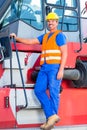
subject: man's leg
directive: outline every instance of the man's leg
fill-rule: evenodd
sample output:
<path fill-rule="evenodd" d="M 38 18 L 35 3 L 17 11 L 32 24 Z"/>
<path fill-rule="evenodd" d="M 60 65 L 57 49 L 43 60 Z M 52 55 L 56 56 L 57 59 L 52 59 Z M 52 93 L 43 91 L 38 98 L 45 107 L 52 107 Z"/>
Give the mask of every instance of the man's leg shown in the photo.
<path fill-rule="evenodd" d="M 35 85 L 35 89 L 34 90 L 35 94 L 39 100 L 45 113 L 46 117 L 47 120 L 51 115 L 53 115 L 51 106 L 49 97 L 48 96 L 46 92 L 48 83 L 47 73 L 46 75 L 45 71 L 42 70 L 44 69 L 41 69 L 38 75 L 37 80 Z"/>
<path fill-rule="evenodd" d="M 52 71 L 54 70 L 50 71 L 49 76 L 49 86 L 50 96 L 50 100 L 51 106 L 55 115 L 56 114 L 58 113 L 59 103 L 60 99 L 60 95 L 58 94 L 60 94 L 60 90 L 61 80 L 58 80 L 57 78 L 57 74 L 58 70 L 57 70 Z"/>
<path fill-rule="evenodd" d="M 61 80 L 57 80 L 57 75 L 58 69 L 54 70 L 49 71 L 49 73 L 48 80 L 49 84 L 48 87 L 49 85 L 50 98 L 50 102 L 52 110 L 54 114 L 48 118 L 47 124 L 45 125 L 44 130 L 49 130 L 53 127 L 55 123 L 59 121 L 60 119 L 57 114 L 58 110 L 59 102 L 59 98 L 60 88 Z"/>

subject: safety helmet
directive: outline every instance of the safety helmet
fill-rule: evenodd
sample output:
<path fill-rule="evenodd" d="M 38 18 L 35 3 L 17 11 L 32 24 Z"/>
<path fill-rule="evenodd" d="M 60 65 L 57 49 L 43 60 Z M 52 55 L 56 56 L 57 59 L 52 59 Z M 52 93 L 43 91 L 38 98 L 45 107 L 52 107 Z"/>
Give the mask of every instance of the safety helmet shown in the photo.
<path fill-rule="evenodd" d="M 56 13 L 52 12 L 48 13 L 48 15 L 46 16 L 46 20 L 58 20 L 59 18 L 59 17 Z"/>

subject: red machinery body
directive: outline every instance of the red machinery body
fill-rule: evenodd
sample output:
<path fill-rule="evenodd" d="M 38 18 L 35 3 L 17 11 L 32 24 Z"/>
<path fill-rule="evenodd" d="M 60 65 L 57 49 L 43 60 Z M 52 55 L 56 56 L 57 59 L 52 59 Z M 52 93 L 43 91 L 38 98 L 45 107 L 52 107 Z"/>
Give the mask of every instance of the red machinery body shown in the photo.
<path fill-rule="evenodd" d="M 85 88 L 75 88 L 73 85 L 72 81 L 68 80 L 63 80 L 62 84 L 63 90 L 61 94 L 60 95 L 60 101 L 59 114 L 57 114 L 61 117 L 61 121 L 60 122 L 55 125 L 57 126 L 61 126 L 85 124 L 87 124 L 87 102 L 85 101 L 87 97 L 87 89 Z M 32 123 L 28 121 L 28 123 L 24 123 L 22 124 L 18 121 L 17 120 L 17 113 L 24 111 L 20 109 L 17 111 L 16 107 L 17 105 L 17 90 L 21 91 L 23 89 L 21 88 L 9 88 L 9 86 L 5 86 L 1 88 L 0 89 L 0 128 L 12 128 L 19 127 L 17 128 L 29 127 L 29 128 L 33 127 L 37 127 L 41 125 L 41 123 L 40 122 Z M 86 44 L 83 45 L 83 50 L 79 53 L 74 52 L 76 51 L 79 47 L 79 44 L 69 43 L 68 46 L 68 55 L 70 55 L 73 57 L 68 57 L 67 59 L 66 68 L 74 68 L 75 66 L 76 65 L 72 63 L 75 63 L 77 59 L 81 59 L 86 60 L 86 54 L 85 56 L 86 50 L 85 52 Z M 30 53 L 33 53 L 30 51 L 37 52 L 35 51 L 40 52 L 40 46 L 35 46 L 29 45 L 31 46 L 24 45 L 20 43 L 21 44 L 17 44 L 17 47 L 18 51 L 26 51 Z M 29 82 L 30 82 L 32 73 L 35 69 L 35 67 L 39 67 L 39 60 L 38 58 L 34 65 L 32 69 L 28 70 L 27 71 L 28 76 L 31 76 L 29 77 L 28 78 Z M 27 91 L 33 91 L 34 88 L 26 88 Z M 5 70 L 0 69 L 1 76 L 2 78 L 3 73 Z M 72 48 L 72 50 L 75 50 L 75 51 L 71 51 L 70 52 L 70 48 Z M 13 50 L 15 50 L 14 47 L 14 45 L 12 45 Z M 12 102 L 14 103 L 14 108 L 11 106 L 13 105 Z M 25 111 L 30 111 L 29 109 Z M 27 115 L 25 116 L 29 116 L 31 115 Z M 84 53 L 84 58 L 83 56 Z M 33 82 L 32 80 L 31 83 Z M 34 119 L 34 114 L 33 117 Z"/>
<path fill-rule="evenodd" d="M 37 0 L 37 2 L 34 0 L 1 0 L 0 9 L 0 129 L 21 128 L 34 128 L 38 127 L 46 121 L 44 113 L 40 103 L 34 93 L 34 87 L 38 73 L 40 69 L 40 61 L 41 45 L 26 45 L 22 43 L 16 43 L 14 38 L 10 39 L 9 37 L 10 33 L 15 33 L 19 37 L 32 39 L 30 38 L 36 38 L 40 35 L 46 34 L 49 30 L 45 18 L 47 14 L 51 11 L 57 13 L 60 18 L 58 24 L 58 30 L 62 30 L 62 32 L 66 37 L 67 41 L 68 53 L 67 61 L 64 70 L 64 74 L 61 86 L 62 90 L 60 94 L 60 103 L 58 115 L 59 115 L 61 119 L 59 123 L 56 124 L 57 127 L 62 126 L 83 125 L 87 124 L 87 100 L 86 102 L 87 96 L 87 28 L 86 30 L 87 22 L 87 0 Z M 49 94 L 48 89 L 47 92 Z"/>

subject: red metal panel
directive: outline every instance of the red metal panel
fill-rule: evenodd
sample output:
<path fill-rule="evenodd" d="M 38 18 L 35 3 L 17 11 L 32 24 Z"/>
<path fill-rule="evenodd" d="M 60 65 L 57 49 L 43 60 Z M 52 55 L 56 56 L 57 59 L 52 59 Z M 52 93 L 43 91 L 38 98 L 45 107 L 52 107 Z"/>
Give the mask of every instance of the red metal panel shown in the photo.
<path fill-rule="evenodd" d="M 60 122 L 56 125 L 63 125 L 61 126 L 68 125 L 76 125 L 87 124 L 87 100 L 86 102 L 87 96 L 87 89 L 81 88 L 80 89 L 74 88 L 65 88 L 67 89 L 63 89 L 63 91 L 61 95 L 60 96 L 60 102 L 59 115 L 61 118 Z"/>
<path fill-rule="evenodd" d="M 32 45 L 34 44 L 30 45 L 25 44 L 21 43 L 17 43 L 19 44 L 15 44 L 17 45 L 17 49 L 20 51 L 26 51 L 30 52 L 28 51 L 35 52 L 41 52 L 41 45 L 36 44 Z M 14 45 L 12 42 L 11 46 L 12 44 L 12 50 L 15 50 Z"/>
<path fill-rule="evenodd" d="M 79 58 L 80 59 L 82 57 L 86 58 L 86 60 L 87 60 L 86 56 L 87 58 L 87 52 L 86 47 L 87 49 L 87 44 L 84 44 L 83 42 L 82 46 L 82 50 L 79 52 L 76 51 L 79 50 L 80 46 L 80 43 L 76 43 L 70 42 L 68 44 L 67 42 L 68 50 L 68 56 L 66 64 L 66 68 L 74 68 L 76 63 L 76 59 Z M 38 44 L 34 45 L 28 45 L 20 43 L 17 44 L 17 48 L 19 51 L 23 51 L 27 52 L 25 51 L 30 52 L 41 52 L 41 45 L 36 45 Z M 12 49 L 15 50 L 14 48 L 14 44 L 12 44 Z"/>
<path fill-rule="evenodd" d="M 82 58 L 86 60 L 87 62 L 87 44 L 84 44 L 83 42 L 82 46 L 82 50 L 78 52 L 76 51 L 80 49 L 80 43 L 76 43 L 70 42 L 71 43 L 67 43 L 68 49 L 68 56 L 66 64 L 66 66 L 64 67 L 69 68 L 75 68 L 77 58 L 78 59 L 82 59 Z"/>
<path fill-rule="evenodd" d="M 9 91 L 10 93 L 10 88 L 0 88 L 0 128 L 14 128 L 15 126 L 16 121 L 15 120 L 13 113 L 12 113 L 9 101 L 9 98 L 8 99 L 8 100 L 5 98 L 9 97 Z"/>

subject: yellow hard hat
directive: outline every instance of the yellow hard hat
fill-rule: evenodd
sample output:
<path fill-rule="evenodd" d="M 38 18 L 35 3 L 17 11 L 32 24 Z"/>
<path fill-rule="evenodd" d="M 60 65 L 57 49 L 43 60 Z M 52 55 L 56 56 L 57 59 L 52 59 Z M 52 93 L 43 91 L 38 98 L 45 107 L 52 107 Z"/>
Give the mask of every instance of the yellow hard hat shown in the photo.
<path fill-rule="evenodd" d="M 48 15 L 46 16 L 46 20 L 58 20 L 59 18 L 59 17 L 56 13 L 52 12 L 48 13 Z"/>

